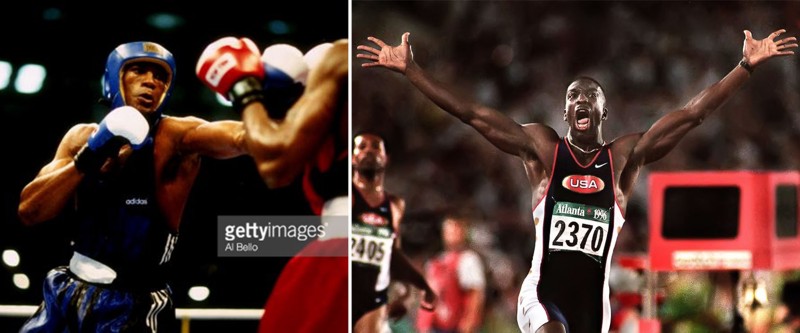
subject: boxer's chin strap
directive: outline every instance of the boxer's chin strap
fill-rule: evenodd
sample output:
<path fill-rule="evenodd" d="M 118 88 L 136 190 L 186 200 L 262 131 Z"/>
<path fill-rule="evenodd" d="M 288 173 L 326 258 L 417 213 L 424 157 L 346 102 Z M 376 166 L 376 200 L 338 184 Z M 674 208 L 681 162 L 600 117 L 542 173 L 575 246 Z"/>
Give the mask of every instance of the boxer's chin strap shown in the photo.
<path fill-rule="evenodd" d="M 116 279 L 117 274 L 113 269 L 102 263 L 77 252 L 74 252 L 69 265 L 69 270 L 79 278 L 87 282 L 103 284 L 111 284 Z"/>

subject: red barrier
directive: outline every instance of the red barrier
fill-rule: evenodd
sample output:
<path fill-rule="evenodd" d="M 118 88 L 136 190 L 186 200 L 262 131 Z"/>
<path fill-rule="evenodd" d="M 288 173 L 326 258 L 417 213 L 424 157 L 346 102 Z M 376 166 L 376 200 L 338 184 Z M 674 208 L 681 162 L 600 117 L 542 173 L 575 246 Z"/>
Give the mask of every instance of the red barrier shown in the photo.
<path fill-rule="evenodd" d="M 657 271 L 698 270 L 784 270 L 800 268 L 800 234 L 798 226 L 800 219 L 799 200 L 800 172 L 766 172 L 734 171 L 730 172 L 695 172 L 653 173 L 650 177 L 650 249 L 649 254 L 651 269 Z"/>

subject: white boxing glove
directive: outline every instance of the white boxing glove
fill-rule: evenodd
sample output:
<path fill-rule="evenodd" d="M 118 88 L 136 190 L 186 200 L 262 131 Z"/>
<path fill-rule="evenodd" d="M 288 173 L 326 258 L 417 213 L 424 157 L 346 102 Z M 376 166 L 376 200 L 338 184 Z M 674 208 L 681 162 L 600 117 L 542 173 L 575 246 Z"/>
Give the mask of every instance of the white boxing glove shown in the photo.
<path fill-rule="evenodd" d="M 149 123 L 142 113 L 130 106 L 122 106 L 111 111 L 101 122 L 97 131 L 89 138 L 88 143 L 90 149 L 97 150 L 108 142 L 112 137 L 121 137 L 125 139 L 133 145 L 139 145 L 145 140 L 149 131 Z"/>
<path fill-rule="evenodd" d="M 137 150 L 147 137 L 149 130 L 149 124 L 143 114 L 131 106 L 123 106 L 115 109 L 108 113 L 104 119 L 100 123 L 98 128 L 88 140 L 87 144 L 78 152 L 74 158 L 76 168 L 83 173 L 97 173 L 103 165 L 107 158 L 117 155 L 120 149 L 124 144 L 129 143 Z"/>
<path fill-rule="evenodd" d="M 301 51 L 292 45 L 286 44 L 276 44 L 266 48 L 262 54 L 261 59 L 264 65 L 265 76 L 264 83 L 264 88 L 269 89 L 272 87 L 285 87 L 297 83 L 305 85 L 308 73 L 308 67 Z"/>
<path fill-rule="evenodd" d="M 317 67 L 323 58 L 324 54 L 334 45 L 331 43 L 323 43 L 314 47 L 307 52 L 304 56 L 305 61 L 310 71 Z"/>

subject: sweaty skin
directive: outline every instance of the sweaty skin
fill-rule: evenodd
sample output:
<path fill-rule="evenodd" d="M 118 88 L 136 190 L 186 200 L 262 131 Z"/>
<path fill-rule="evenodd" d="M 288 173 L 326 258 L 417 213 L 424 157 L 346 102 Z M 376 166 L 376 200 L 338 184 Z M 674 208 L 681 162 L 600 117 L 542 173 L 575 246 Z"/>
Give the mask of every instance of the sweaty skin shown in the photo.
<path fill-rule="evenodd" d="M 201 155 L 219 159 L 231 158 L 245 154 L 244 128 L 241 122 L 233 121 L 208 122 L 194 117 L 163 117 L 155 134 L 154 160 L 156 173 L 156 193 L 158 204 L 172 231 L 177 232 L 190 190 L 198 174 Z M 79 124 L 72 127 L 63 138 L 57 149 L 55 156 L 21 192 L 19 215 L 24 224 L 31 225 L 43 222 L 56 217 L 72 200 L 74 194 L 84 175 L 74 167 L 74 157 L 92 134 L 98 128 L 98 124 Z M 134 63 L 125 67 L 123 75 L 123 88 L 126 102 L 147 117 L 153 117 L 166 87 L 165 76 L 160 67 L 144 62 Z M 124 145 L 117 156 L 108 160 L 101 170 L 108 172 L 116 165 L 121 165 L 132 152 L 130 145 Z"/>

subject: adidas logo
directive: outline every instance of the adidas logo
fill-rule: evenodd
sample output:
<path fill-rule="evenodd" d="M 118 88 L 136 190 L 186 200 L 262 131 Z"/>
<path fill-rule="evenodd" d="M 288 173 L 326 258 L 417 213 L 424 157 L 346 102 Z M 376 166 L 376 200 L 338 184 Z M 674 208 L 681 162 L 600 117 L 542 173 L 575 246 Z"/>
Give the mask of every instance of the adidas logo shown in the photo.
<path fill-rule="evenodd" d="M 132 199 L 127 199 L 125 202 L 125 204 L 130 206 L 139 205 L 146 205 L 148 204 L 148 200 L 147 199 L 135 198 L 130 198 Z"/>

